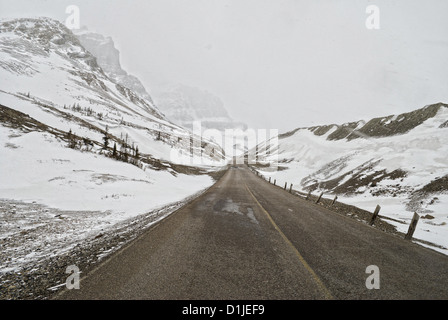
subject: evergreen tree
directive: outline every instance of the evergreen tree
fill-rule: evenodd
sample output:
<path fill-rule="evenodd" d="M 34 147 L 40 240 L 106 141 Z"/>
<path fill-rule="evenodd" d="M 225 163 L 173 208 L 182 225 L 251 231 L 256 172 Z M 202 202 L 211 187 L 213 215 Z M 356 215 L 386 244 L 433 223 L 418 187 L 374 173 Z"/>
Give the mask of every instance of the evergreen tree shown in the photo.
<path fill-rule="evenodd" d="M 117 149 L 115 141 L 114 143 L 113 150 L 112 154 L 113 158 L 117 158 Z"/>
<path fill-rule="evenodd" d="M 71 129 L 70 129 L 67 135 L 67 138 L 69 142 L 69 147 L 73 149 L 75 149 L 77 144 L 76 141 L 74 134 L 73 134 Z"/>
<path fill-rule="evenodd" d="M 108 130 L 108 126 L 106 124 L 106 131 L 105 131 L 103 139 L 104 143 L 104 149 L 107 149 L 109 144 Z"/>

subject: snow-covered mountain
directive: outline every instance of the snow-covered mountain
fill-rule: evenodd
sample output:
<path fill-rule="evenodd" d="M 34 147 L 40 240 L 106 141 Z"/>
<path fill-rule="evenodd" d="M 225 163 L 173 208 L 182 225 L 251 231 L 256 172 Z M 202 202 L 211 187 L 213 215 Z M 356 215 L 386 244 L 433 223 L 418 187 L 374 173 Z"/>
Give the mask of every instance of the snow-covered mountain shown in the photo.
<path fill-rule="evenodd" d="M 212 185 L 212 175 L 223 163 L 223 152 L 219 145 L 200 137 L 168 120 L 158 109 L 143 88 L 135 90 L 137 81 L 127 86 L 132 79 L 124 70 L 105 70 L 97 63 L 108 57 L 98 58 L 83 46 L 77 37 L 60 22 L 47 18 L 0 19 L 0 220 L 0 238 L 3 253 L 14 258 L 8 260 L 0 259 L 0 272 L 15 269 L 30 261 L 46 257 L 60 251 L 66 251 L 83 239 L 95 236 L 118 223 L 180 201 Z M 61 218 L 65 227 L 61 227 Z"/>
<path fill-rule="evenodd" d="M 193 121 L 200 121 L 202 129 L 216 129 L 222 131 L 226 129 L 239 129 L 246 130 L 247 125 L 241 122 L 237 122 L 230 117 L 221 100 L 216 96 L 205 90 L 198 88 L 181 84 L 167 84 L 155 86 L 152 88 L 152 96 L 149 95 L 144 86 L 139 79 L 123 70 L 120 63 L 120 54 L 114 43 L 112 38 L 90 31 L 86 27 L 74 31 L 75 35 L 80 41 L 83 46 L 97 58 L 97 62 L 109 78 L 122 85 L 131 89 L 150 102 L 155 101 L 159 110 L 172 122 L 193 131 Z"/>
<path fill-rule="evenodd" d="M 73 30 L 74 34 L 79 40 L 83 47 L 95 56 L 98 64 L 110 79 L 117 83 L 134 91 L 141 97 L 147 101 L 150 102 L 154 109 L 158 110 L 154 105 L 152 98 L 146 90 L 144 86 L 138 78 L 129 74 L 124 70 L 122 69 L 120 61 L 120 52 L 116 47 L 111 37 L 106 37 L 100 34 L 89 31 L 86 26 L 78 30 Z"/>
<path fill-rule="evenodd" d="M 160 111 L 172 122 L 197 134 L 196 130 L 198 123 L 201 131 L 211 129 L 220 131 L 223 138 L 215 140 L 220 147 L 228 151 L 232 150 L 232 155 L 239 155 L 247 151 L 247 147 L 244 142 L 244 132 L 247 128 L 246 124 L 233 120 L 229 115 L 220 98 L 205 90 L 194 87 L 181 84 L 165 84 L 152 87 L 152 96 L 150 96 L 139 79 L 123 70 L 120 63 L 120 54 L 111 37 L 106 37 L 100 34 L 89 31 L 85 28 L 74 31 L 76 36 L 84 47 L 96 57 L 99 65 L 109 78 L 122 85 L 131 89 L 147 100 L 155 103 Z M 230 130 L 226 140 L 225 133 L 226 130 Z M 231 146 L 226 146 L 226 141 L 233 144 Z"/>
<path fill-rule="evenodd" d="M 447 247 L 448 233 L 446 226 L 448 222 L 448 104 L 438 103 L 407 113 L 353 122 L 340 125 L 334 124 L 297 129 L 278 136 L 278 144 L 273 144 L 270 155 L 259 154 L 259 170 L 266 174 L 270 174 L 282 186 L 285 182 L 293 183 L 294 188 L 305 193 L 311 191 L 316 194 L 323 192 L 329 196 L 337 195 L 342 202 L 355 205 L 370 211 L 378 204 L 382 207 L 381 214 L 406 223 L 397 223 L 397 227 L 405 231 L 414 212 L 431 219 L 422 219 L 415 236 Z M 257 150 L 264 150 L 266 144 L 260 144 Z M 254 159 L 256 150 L 252 150 L 249 155 Z"/>
<path fill-rule="evenodd" d="M 174 122 L 186 128 L 192 129 L 194 121 L 200 121 L 203 128 L 208 129 L 216 129 L 222 131 L 226 129 L 234 129 L 238 128 L 244 130 L 248 127 L 246 124 L 232 120 L 219 97 L 205 90 L 198 88 L 181 84 L 173 84 L 155 87 L 153 92 L 154 100 L 165 115 Z"/>
<path fill-rule="evenodd" d="M 233 155 L 239 155 L 248 150 L 244 143 L 244 132 L 247 128 L 246 124 L 233 120 L 229 115 L 222 101 L 215 95 L 202 89 L 182 84 L 161 84 L 151 87 L 151 97 L 139 79 L 123 70 L 120 63 L 120 54 L 111 37 L 106 37 L 100 34 L 89 31 L 85 28 L 79 30 L 75 30 L 75 34 L 83 46 L 97 58 L 97 62 L 108 77 L 123 86 L 131 89 L 147 100 L 156 105 L 163 115 L 172 122 L 193 132 L 199 123 L 201 132 L 208 129 L 219 130 L 225 137 L 225 131 L 228 130 L 227 142 L 233 141 L 231 147 L 225 145 L 226 138 L 216 140 L 222 149 L 231 150 Z"/>
<path fill-rule="evenodd" d="M 97 62 L 107 59 L 103 57 L 98 59 L 82 45 L 76 36 L 60 22 L 46 18 L 39 19 L 19 19 L 2 21 L 0 28 L 0 66 L 3 70 L 1 78 L 1 89 L 0 103 L 26 113 L 40 121 L 65 131 L 73 130 L 79 136 L 85 136 L 95 141 L 102 141 L 102 133 L 107 127 L 109 134 L 119 139 L 127 137 L 129 142 L 139 146 L 140 153 L 149 155 L 153 158 L 169 161 L 176 161 L 172 156 L 172 146 L 180 147 L 188 151 L 190 145 L 179 141 L 190 141 L 192 134 L 183 128 L 171 122 L 161 114 L 141 85 L 143 95 L 124 85 L 132 79 L 124 71 L 114 67 L 115 74 L 110 70 L 105 71 Z M 81 122 L 89 125 L 75 128 Z M 216 154 L 220 153 L 219 146 L 215 146 Z M 24 104 L 31 107 L 19 107 Z M 52 117 L 48 114 L 51 109 Z"/>
<path fill-rule="evenodd" d="M 233 120 L 229 114 L 220 98 L 213 94 L 203 89 L 182 84 L 166 84 L 153 87 L 152 93 L 154 100 L 164 114 L 175 123 L 192 131 L 199 126 L 202 131 L 209 130 L 218 130 L 221 137 L 216 140 L 219 145 L 226 150 L 228 155 L 231 154 L 230 157 L 241 155 L 248 151 L 247 144 L 245 141 L 247 126 L 245 123 Z"/>

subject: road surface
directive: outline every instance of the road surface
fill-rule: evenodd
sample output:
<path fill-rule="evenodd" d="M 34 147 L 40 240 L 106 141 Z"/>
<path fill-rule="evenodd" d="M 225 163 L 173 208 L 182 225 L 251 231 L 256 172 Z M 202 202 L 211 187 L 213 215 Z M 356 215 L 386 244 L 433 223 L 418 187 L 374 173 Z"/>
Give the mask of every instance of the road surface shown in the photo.
<path fill-rule="evenodd" d="M 270 299 L 448 299 L 448 257 L 334 212 L 290 194 L 281 188 L 273 186 L 254 174 L 245 166 L 234 166 L 213 186 L 204 194 L 152 227 L 143 235 L 118 251 L 81 279 L 80 289 L 65 290 L 55 299 L 193 299 L 197 300 L 238 299 L 251 300 Z M 374 273 L 366 272 L 368 266 L 377 266 Z M 365 285 L 368 282 L 380 287 L 370 289 Z"/>

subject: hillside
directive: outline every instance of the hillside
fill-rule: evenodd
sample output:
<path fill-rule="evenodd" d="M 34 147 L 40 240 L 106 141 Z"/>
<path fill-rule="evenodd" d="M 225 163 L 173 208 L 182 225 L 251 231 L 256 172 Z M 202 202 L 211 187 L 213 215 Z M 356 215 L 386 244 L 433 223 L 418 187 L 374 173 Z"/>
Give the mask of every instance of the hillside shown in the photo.
<path fill-rule="evenodd" d="M 135 91 L 107 74 L 98 63 L 98 59 L 80 43 L 77 37 L 60 22 L 48 18 L 0 20 L 0 161 L 0 219 L 0 243 L 2 247 L 0 273 L 16 270 L 29 263 L 65 252 L 87 239 L 93 238 L 141 214 L 160 219 L 159 210 L 166 207 L 173 209 L 163 211 L 166 216 L 174 210 L 172 204 L 180 202 L 212 185 L 216 174 L 220 170 L 224 156 L 220 147 L 169 121 L 158 109 L 150 98 Z"/>
<path fill-rule="evenodd" d="M 419 223 L 416 237 L 447 247 L 448 235 L 446 225 L 448 221 L 448 187 L 447 183 L 448 153 L 447 134 L 448 104 L 437 103 L 411 112 L 338 125 L 328 125 L 297 129 L 279 136 L 278 145 L 271 148 L 271 154 L 267 156 L 263 154 L 259 155 L 259 171 L 271 176 L 282 186 L 285 182 L 293 183 L 294 189 L 306 193 L 310 191 L 316 194 L 322 192 L 330 198 L 337 194 L 340 201 L 357 206 L 372 212 L 377 204 L 381 205 L 381 214 L 392 219 L 398 230 L 406 232 L 414 211 L 426 218 Z M 259 145 L 258 149 L 263 151 L 264 145 Z M 254 157 L 255 150 L 251 153 Z"/>
<path fill-rule="evenodd" d="M 109 78 L 97 62 L 97 58 L 84 48 L 74 34 L 60 23 L 43 17 L 42 19 L 20 19 L 3 21 L 0 28 L 1 36 L 0 67 L 6 71 L 2 74 L 0 91 L 1 97 L 0 103 L 28 114 L 42 122 L 51 123 L 61 129 L 68 132 L 70 128 L 70 120 L 75 123 L 85 121 L 101 130 L 105 130 L 107 125 L 110 134 L 118 138 L 128 136 L 128 140 L 140 146 L 140 154 L 147 154 L 156 159 L 171 160 L 172 146 L 188 149 L 190 143 L 181 143 L 193 138 L 190 132 L 168 121 L 155 106 L 152 100 L 147 100 L 131 89 Z M 86 136 L 96 141 L 102 141 L 96 132 L 82 127 L 77 131 L 73 125 L 73 131 L 81 136 Z M 200 150 L 195 150 L 195 154 L 200 154 Z M 203 153 L 205 162 L 207 155 Z M 220 153 L 217 147 L 216 154 Z M 52 109 L 51 114 L 47 109 Z"/>

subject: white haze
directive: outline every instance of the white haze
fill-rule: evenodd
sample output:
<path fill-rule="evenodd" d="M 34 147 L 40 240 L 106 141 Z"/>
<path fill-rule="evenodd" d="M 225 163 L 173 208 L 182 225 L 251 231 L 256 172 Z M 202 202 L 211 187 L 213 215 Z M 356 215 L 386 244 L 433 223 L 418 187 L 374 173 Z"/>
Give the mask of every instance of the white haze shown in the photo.
<path fill-rule="evenodd" d="M 352 0 L 337 1 L 329 0 L 190 0 L 186 1 L 176 0 L 131 1 L 119 0 L 72 1 L 58 0 L 0 0 L 0 17 L 48 16 L 64 22 L 67 17 L 65 10 L 68 5 L 77 5 L 80 9 L 81 25 L 85 25 L 91 30 L 112 37 L 120 51 L 123 68 L 140 79 L 151 95 L 151 88 L 166 82 L 181 83 L 205 89 L 220 97 L 233 119 L 247 123 L 254 128 L 276 128 L 283 132 L 297 127 L 331 123 L 338 123 L 410 111 L 435 102 L 448 102 L 448 18 L 448 1 L 442 0 L 421 1 L 417 0 L 382 1 Z M 380 30 L 369 30 L 365 27 L 366 7 L 372 3 L 380 8 Z"/>

